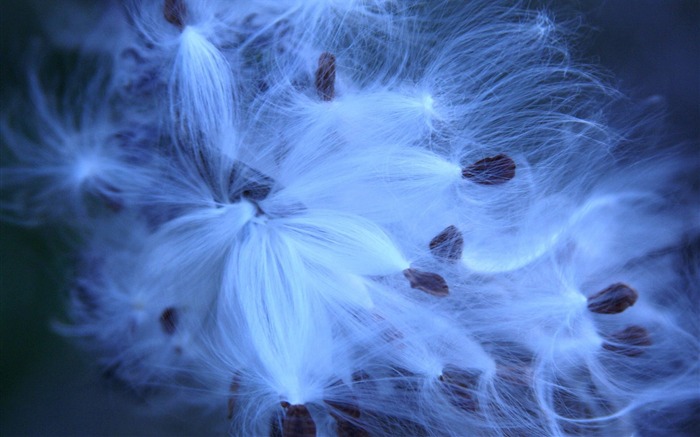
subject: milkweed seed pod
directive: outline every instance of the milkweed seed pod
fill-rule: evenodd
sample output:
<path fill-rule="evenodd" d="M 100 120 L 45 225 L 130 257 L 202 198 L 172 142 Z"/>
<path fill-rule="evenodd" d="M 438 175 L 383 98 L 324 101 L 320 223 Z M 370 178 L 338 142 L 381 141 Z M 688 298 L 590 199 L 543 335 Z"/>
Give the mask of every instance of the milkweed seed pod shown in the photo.
<path fill-rule="evenodd" d="M 298 437 L 437 436 L 577 436 L 644 435 L 652 411 L 673 411 L 665 421 L 670 427 L 698 402 L 698 324 L 697 298 L 698 184 L 680 182 L 698 169 L 679 149 L 650 148 L 637 132 L 614 123 L 618 93 L 590 66 L 577 62 L 565 43 L 574 29 L 516 2 L 469 1 L 127 0 L 41 6 L 45 40 L 27 55 L 26 92 L 13 90 L 2 111 L 1 215 L 14 224 L 46 228 L 68 241 L 75 264 L 66 286 L 68 315 L 55 329 L 86 346 L 106 376 L 161 414 L 153 423 L 198 423 L 198 434 Z M 67 72 L 54 68 L 51 59 L 61 59 Z"/>

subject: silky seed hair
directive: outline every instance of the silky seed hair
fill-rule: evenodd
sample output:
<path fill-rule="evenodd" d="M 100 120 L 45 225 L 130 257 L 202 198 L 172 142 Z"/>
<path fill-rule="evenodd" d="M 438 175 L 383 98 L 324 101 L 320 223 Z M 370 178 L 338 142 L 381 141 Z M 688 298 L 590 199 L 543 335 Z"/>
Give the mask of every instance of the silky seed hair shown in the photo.
<path fill-rule="evenodd" d="M 17 93 L 0 115 L 1 150 L 0 216 L 13 224 L 49 229 L 77 259 L 68 286 L 67 316 L 53 326 L 92 353 L 100 372 L 128 395 L 114 398 L 153 411 L 153 428 L 196 434 L 291 437 L 438 436 L 622 436 L 682 429 L 698 399 L 698 311 L 692 300 L 700 280 L 692 255 L 699 248 L 697 184 L 687 183 L 698 167 L 680 148 L 657 148 L 655 141 L 613 121 L 620 96 L 592 66 L 577 62 L 566 42 L 575 32 L 575 22 L 557 23 L 546 10 L 533 11 L 523 2 L 328 1 L 130 0 L 126 2 L 70 3 L 62 15 L 46 5 L 45 42 L 27 56 L 26 93 Z M 117 424 L 104 423 L 104 433 L 124 434 L 119 427 L 133 422 L 114 417 Z M 70 74 L 59 75 L 49 59 L 64 59 Z"/>

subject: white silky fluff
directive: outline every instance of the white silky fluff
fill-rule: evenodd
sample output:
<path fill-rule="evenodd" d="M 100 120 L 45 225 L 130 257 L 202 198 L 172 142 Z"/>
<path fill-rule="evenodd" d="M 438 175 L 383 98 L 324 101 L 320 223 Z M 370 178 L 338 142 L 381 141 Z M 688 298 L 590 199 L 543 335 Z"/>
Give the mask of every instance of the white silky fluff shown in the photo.
<path fill-rule="evenodd" d="M 84 27 L 85 41 L 63 31 L 54 33 L 55 50 L 78 49 L 82 61 L 101 73 L 92 81 L 66 81 L 81 97 L 56 106 L 47 83 L 29 75 L 29 99 L 3 112 L 2 214 L 24 225 L 63 224 L 78 236 L 76 275 L 70 285 L 69 322 L 56 326 L 61 333 L 84 340 L 107 374 L 174 417 L 181 411 L 213 418 L 205 432 L 245 436 L 309 437 L 311 431 L 290 432 L 289 405 L 304 405 L 317 435 L 536 436 L 637 436 L 654 427 L 648 417 L 657 408 L 670 429 L 689 417 L 700 396 L 691 384 L 698 379 L 697 266 L 700 234 L 697 186 L 686 184 L 698 167 L 679 147 L 664 153 L 626 146 L 627 131 L 606 125 L 617 93 L 597 77 L 594 68 L 573 61 L 563 41 L 569 30 L 516 2 L 272 1 L 137 0 L 105 3 L 97 28 L 119 30 L 116 43 Z M 640 295 L 636 303 L 619 314 L 596 314 L 587 308 L 589 298 L 610 285 L 626 283 Z M 467 175 L 471 165 L 504 154 L 516 165 L 514 178 L 492 186 Z M 335 56 L 332 98 L 322 98 L 316 78 L 323 52 Z M 619 334 L 631 326 L 648 334 L 637 346 Z M 439 245 L 450 226 L 460 233 L 451 250 Z M 442 277 L 450 291 L 425 283 L 424 274 Z M 35 114 L 27 123 L 17 123 L 23 103 Z M 61 20 L 45 20 L 50 31 Z"/>

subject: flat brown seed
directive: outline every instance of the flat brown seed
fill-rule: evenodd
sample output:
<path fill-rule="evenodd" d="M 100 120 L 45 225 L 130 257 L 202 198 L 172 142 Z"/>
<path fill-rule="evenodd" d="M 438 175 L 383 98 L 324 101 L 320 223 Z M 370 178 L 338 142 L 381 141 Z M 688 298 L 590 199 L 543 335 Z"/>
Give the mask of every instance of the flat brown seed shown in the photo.
<path fill-rule="evenodd" d="M 462 171 L 463 178 L 468 179 L 475 183 L 483 185 L 495 185 L 502 184 L 514 178 L 516 168 L 516 164 L 511 158 L 504 154 L 499 155 L 482 159 L 466 167 Z"/>
<path fill-rule="evenodd" d="M 359 409 L 357 405 L 345 403 L 335 402 L 337 401 L 324 400 L 325 403 L 337 410 L 350 417 L 355 418 L 359 418 L 361 414 Z M 331 411 L 330 414 L 334 417 L 338 416 L 338 414 Z"/>
<path fill-rule="evenodd" d="M 175 308 L 169 307 L 164 310 L 160 317 L 160 321 L 161 327 L 166 334 L 170 335 L 174 334 L 177 325 L 178 317 Z"/>
<path fill-rule="evenodd" d="M 445 259 L 452 261 L 457 261 L 461 259 L 464 242 L 462 234 L 455 226 L 451 225 L 444 229 L 442 232 L 432 239 L 429 245 L 431 251 L 435 257 Z"/>
<path fill-rule="evenodd" d="M 636 302 L 638 295 L 634 289 L 623 283 L 616 283 L 593 295 L 588 298 L 588 309 L 592 312 L 602 314 L 614 314 L 621 313 Z"/>
<path fill-rule="evenodd" d="M 238 375 L 234 375 L 230 386 L 229 390 L 232 395 L 235 395 L 240 387 L 240 378 Z M 228 412 L 227 417 L 230 421 L 232 419 L 235 407 L 236 402 L 234 396 L 230 396 L 228 400 Z"/>
<path fill-rule="evenodd" d="M 603 348 L 607 350 L 631 357 L 635 357 L 644 353 L 644 348 L 652 345 L 651 339 L 647 330 L 641 326 L 633 325 L 613 334 L 608 337 L 613 343 L 604 343 Z"/>
<path fill-rule="evenodd" d="M 476 370 L 470 371 L 451 366 L 447 366 L 443 370 L 441 374 L 438 378 L 441 382 L 455 386 L 472 389 L 476 387 L 481 372 Z"/>
<path fill-rule="evenodd" d="M 307 408 L 303 405 L 291 405 L 286 408 L 286 413 L 283 422 L 283 428 L 282 433 L 283 437 L 316 437 L 316 425 Z"/>
<path fill-rule="evenodd" d="M 413 268 L 410 268 L 403 271 L 405 277 L 409 280 L 411 288 L 417 289 L 438 297 L 443 297 L 449 295 L 449 288 L 443 277 L 435 273 L 421 271 Z"/>
<path fill-rule="evenodd" d="M 438 379 L 442 382 L 444 390 L 448 392 L 451 396 L 450 401 L 454 406 L 465 411 L 474 412 L 478 409 L 478 404 L 472 392 L 477 388 L 480 372 L 476 371 L 469 371 L 450 366 L 444 369 Z"/>
<path fill-rule="evenodd" d="M 369 374 L 365 371 L 363 370 L 359 370 L 354 372 L 351 376 L 353 383 L 361 383 L 369 381 L 371 378 Z"/>
<path fill-rule="evenodd" d="M 281 428 L 280 423 L 280 417 L 278 414 L 274 414 L 270 422 L 270 428 L 269 437 L 283 437 Z"/>
<path fill-rule="evenodd" d="M 320 98 L 325 101 L 331 101 L 335 95 L 335 80 L 336 70 L 335 57 L 332 53 L 324 52 L 319 56 L 318 67 L 315 74 L 315 87 Z"/>
<path fill-rule="evenodd" d="M 370 435 L 366 430 L 360 427 L 354 423 L 344 419 L 333 416 L 336 421 L 336 431 L 337 437 L 369 437 Z"/>
<path fill-rule="evenodd" d="M 165 0 L 163 12 L 166 20 L 180 29 L 184 29 L 184 22 L 186 11 L 184 0 Z"/>

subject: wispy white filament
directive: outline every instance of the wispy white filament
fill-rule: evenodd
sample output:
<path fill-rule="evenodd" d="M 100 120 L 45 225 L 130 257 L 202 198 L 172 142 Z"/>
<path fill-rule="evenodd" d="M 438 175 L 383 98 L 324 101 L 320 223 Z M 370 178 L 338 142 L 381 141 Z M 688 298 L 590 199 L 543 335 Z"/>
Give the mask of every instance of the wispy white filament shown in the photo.
<path fill-rule="evenodd" d="M 228 62 L 214 45 L 210 42 L 194 26 L 188 26 L 183 29 L 169 84 L 170 98 L 170 112 L 172 119 L 176 121 L 176 128 L 185 135 L 184 140 L 190 142 L 190 146 L 214 143 L 221 140 L 224 134 L 230 134 L 236 105 L 231 67 Z"/>

